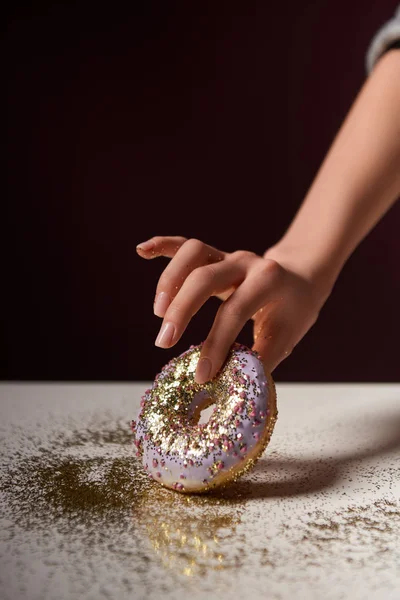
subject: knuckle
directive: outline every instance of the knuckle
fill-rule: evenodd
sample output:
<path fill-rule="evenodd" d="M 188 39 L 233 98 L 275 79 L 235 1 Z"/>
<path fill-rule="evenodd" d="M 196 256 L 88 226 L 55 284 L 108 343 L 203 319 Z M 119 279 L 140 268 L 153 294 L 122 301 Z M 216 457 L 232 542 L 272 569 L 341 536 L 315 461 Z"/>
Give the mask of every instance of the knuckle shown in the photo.
<path fill-rule="evenodd" d="M 167 312 L 164 319 L 169 320 L 175 323 L 178 323 L 185 319 L 187 310 L 183 304 L 173 301 L 168 308 Z"/>
<path fill-rule="evenodd" d="M 165 239 L 164 236 L 154 236 L 150 239 L 156 244 L 156 246 L 162 245 Z"/>
<path fill-rule="evenodd" d="M 160 277 L 158 281 L 156 292 L 158 294 L 163 291 L 169 291 L 170 287 L 171 287 L 170 278 L 166 272 L 163 272 Z"/>
<path fill-rule="evenodd" d="M 220 367 L 224 361 L 227 353 L 223 349 L 218 342 L 218 338 L 211 333 L 204 342 L 202 351 L 202 355 L 209 358 L 212 362 L 214 370 L 217 371 Z"/>
<path fill-rule="evenodd" d="M 203 343 L 202 350 L 202 356 L 210 357 L 215 353 L 215 349 L 217 345 L 216 342 L 216 337 L 211 333 L 210 332 L 208 336 L 206 339 Z"/>
<path fill-rule="evenodd" d="M 221 310 L 221 315 L 225 318 L 229 319 L 231 321 L 243 322 L 245 319 L 245 307 L 237 302 L 230 302 L 226 301 L 222 306 L 220 310 Z"/>
<path fill-rule="evenodd" d="M 189 238 L 184 244 L 185 247 L 189 249 L 194 253 L 199 253 L 203 250 L 204 246 L 204 243 L 199 240 L 195 238 Z"/>
<path fill-rule="evenodd" d="M 284 271 L 283 267 L 275 261 L 271 259 L 262 259 L 262 261 L 257 267 L 257 274 L 265 279 L 271 280 L 275 282 L 278 279 L 283 275 Z"/>
<path fill-rule="evenodd" d="M 236 262 L 244 262 L 257 256 L 256 255 L 256 254 L 252 252 L 244 250 L 237 250 L 230 255 L 232 260 Z"/>
<path fill-rule="evenodd" d="M 211 265 L 206 265 L 204 266 L 198 267 L 192 271 L 188 278 L 190 283 L 209 287 L 214 283 L 216 276 L 216 272 L 215 268 Z"/>

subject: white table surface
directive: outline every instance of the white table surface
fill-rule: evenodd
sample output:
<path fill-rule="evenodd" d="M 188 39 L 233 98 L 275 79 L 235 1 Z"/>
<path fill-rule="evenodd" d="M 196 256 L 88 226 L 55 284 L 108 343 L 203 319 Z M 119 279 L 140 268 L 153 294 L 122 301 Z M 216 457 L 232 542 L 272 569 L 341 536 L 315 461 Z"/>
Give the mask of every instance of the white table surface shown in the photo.
<path fill-rule="evenodd" d="M 365 385 L 277 384 L 279 417 L 270 443 L 254 470 L 218 496 L 186 496 L 164 489 L 146 477 L 134 456 L 129 422 L 148 383 L 131 384 L 0 384 L 0 427 L 1 445 L 0 476 L 0 600 L 148 599 L 247 599 L 400 600 L 400 385 Z"/>

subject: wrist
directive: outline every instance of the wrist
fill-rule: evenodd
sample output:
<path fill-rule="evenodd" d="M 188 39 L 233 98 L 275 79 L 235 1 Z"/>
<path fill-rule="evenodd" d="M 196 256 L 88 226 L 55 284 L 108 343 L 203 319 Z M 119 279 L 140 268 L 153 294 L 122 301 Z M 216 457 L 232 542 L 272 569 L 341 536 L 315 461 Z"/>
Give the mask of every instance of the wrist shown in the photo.
<path fill-rule="evenodd" d="M 264 258 L 274 260 L 284 268 L 300 277 L 311 285 L 323 302 L 328 298 L 340 272 L 342 265 L 332 256 L 329 258 L 325 258 L 305 243 L 298 243 L 283 237 L 280 241 L 264 253 Z"/>

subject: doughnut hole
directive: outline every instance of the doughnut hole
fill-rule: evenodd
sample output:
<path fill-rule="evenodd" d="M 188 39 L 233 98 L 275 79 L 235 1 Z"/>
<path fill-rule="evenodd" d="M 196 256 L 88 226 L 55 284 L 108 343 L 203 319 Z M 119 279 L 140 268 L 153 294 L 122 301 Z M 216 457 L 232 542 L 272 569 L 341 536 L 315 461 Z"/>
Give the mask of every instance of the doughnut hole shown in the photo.
<path fill-rule="evenodd" d="M 193 414 L 191 421 L 192 425 L 196 425 L 207 424 L 213 412 L 216 407 L 216 402 L 214 398 L 210 397 L 204 397 L 201 401 L 194 409 Z"/>
<path fill-rule="evenodd" d="M 203 408 L 200 412 L 200 416 L 198 422 L 198 424 L 207 424 L 209 420 L 216 405 L 215 402 L 211 402 L 213 403 L 206 406 L 208 407 Z"/>

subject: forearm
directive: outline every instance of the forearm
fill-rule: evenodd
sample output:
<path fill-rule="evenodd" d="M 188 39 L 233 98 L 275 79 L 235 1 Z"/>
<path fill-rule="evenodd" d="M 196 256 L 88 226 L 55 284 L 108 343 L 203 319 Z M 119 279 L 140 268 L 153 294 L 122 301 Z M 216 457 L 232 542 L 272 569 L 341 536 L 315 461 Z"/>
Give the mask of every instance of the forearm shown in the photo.
<path fill-rule="evenodd" d="M 400 51 L 394 50 L 389 52 L 380 60 L 360 91 L 315 178 L 298 212 L 287 231 L 278 244 L 266 252 L 265 257 L 277 258 L 288 268 L 295 255 L 297 264 L 301 262 L 305 276 L 316 279 L 329 290 L 332 286 L 346 261 L 356 247 L 400 195 Z"/>

